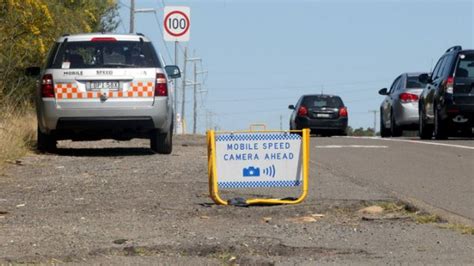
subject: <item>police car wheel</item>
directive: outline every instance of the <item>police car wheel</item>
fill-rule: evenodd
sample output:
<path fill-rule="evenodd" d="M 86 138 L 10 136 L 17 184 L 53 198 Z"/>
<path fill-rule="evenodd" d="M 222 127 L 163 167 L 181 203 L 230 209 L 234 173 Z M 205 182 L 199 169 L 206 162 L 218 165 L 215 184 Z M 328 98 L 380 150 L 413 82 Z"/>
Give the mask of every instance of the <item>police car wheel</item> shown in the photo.
<path fill-rule="evenodd" d="M 56 151 L 56 144 L 57 144 L 56 140 L 53 136 L 46 134 L 42 133 L 38 126 L 37 133 L 37 149 L 41 152 L 53 152 L 55 149 Z"/>
<path fill-rule="evenodd" d="M 151 135 L 150 140 L 150 147 L 155 153 L 162 154 L 171 154 L 172 150 L 172 130 L 171 130 L 166 133 L 159 133 L 155 130 L 154 130 Z"/>

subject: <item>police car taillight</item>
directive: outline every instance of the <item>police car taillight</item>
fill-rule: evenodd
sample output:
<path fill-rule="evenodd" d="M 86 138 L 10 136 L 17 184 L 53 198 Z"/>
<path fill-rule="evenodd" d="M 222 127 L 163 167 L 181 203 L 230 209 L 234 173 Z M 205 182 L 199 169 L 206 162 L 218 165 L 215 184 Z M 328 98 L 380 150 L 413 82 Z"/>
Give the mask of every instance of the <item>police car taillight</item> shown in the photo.
<path fill-rule="evenodd" d="M 52 98 L 54 97 L 54 93 L 53 78 L 51 74 L 47 74 L 43 75 L 41 83 L 41 96 L 44 98 Z"/>
<path fill-rule="evenodd" d="M 161 73 L 157 73 L 156 75 L 155 90 L 155 96 L 168 96 L 167 80 L 166 79 L 165 75 Z"/>

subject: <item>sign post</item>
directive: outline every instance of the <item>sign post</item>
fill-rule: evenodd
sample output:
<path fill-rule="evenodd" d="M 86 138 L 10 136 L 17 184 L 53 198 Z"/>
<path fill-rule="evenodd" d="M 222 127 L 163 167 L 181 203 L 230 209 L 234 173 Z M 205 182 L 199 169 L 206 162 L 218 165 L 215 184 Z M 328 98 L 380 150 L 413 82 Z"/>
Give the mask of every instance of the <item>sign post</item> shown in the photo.
<path fill-rule="evenodd" d="M 280 199 L 270 197 L 264 198 L 244 199 L 244 205 L 259 204 L 294 204 L 302 202 L 307 195 L 308 187 L 309 147 L 309 129 L 295 131 L 257 131 L 223 132 L 208 131 L 208 141 L 209 185 L 211 197 L 217 204 L 228 205 L 231 199 L 223 200 L 219 191 L 225 189 L 235 189 L 240 190 L 244 189 L 263 188 L 267 189 L 289 187 L 302 187 L 301 193 L 297 198 L 291 199 L 287 197 Z"/>
<path fill-rule="evenodd" d="M 178 42 L 185 42 L 189 41 L 190 37 L 190 28 L 191 24 L 190 13 L 190 8 L 185 6 L 165 6 L 164 10 L 163 25 L 163 37 L 165 41 L 174 42 L 175 50 L 175 60 L 174 64 L 178 66 Z M 177 93 L 175 93 L 174 98 L 174 108 L 176 111 L 178 107 L 177 98 Z M 174 82 L 175 92 L 177 89 L 177 81 L 175 78 Z M 182 89 L 184 96 L 185 84 Z M 176 116 L 175 118 L 176 123 L 178 123 Z M 175 127 L 175 134 L 177 131 Z M 186 57 L 185 59 L 185 65 L 186 63 Z"/>

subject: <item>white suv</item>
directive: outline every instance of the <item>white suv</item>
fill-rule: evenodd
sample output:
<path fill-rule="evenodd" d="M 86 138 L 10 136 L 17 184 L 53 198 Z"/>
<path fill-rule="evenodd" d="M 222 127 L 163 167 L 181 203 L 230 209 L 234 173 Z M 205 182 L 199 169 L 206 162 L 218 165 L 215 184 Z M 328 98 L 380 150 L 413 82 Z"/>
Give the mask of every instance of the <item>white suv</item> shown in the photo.
<path fill-rule="evenodd" d="M 84 140 L 94 140 L 108 138 L 123 140 L 129 140 L 133 138 L 150 138 L 150 148 L 157 153 L 170 154 L 172 150 L 173 116 L 173 83 L 170 79 L 179 78 L 181 74 L 178 66 L 165 66 L 162 58 L 158 56 L 150 40 L 140 34 L 131 34 L 127 35 L 95 33 L 91 34 L 65 35 L 58 39 L 50 51 L 45 67 L 42 71 L 37 67 L 27 68 L 28 75 L 39 75 L 40 79 L 37 91 L 38 149 L 42 151 L 50 151 L 56 149 L 56 141 L 61 139 Z"/>

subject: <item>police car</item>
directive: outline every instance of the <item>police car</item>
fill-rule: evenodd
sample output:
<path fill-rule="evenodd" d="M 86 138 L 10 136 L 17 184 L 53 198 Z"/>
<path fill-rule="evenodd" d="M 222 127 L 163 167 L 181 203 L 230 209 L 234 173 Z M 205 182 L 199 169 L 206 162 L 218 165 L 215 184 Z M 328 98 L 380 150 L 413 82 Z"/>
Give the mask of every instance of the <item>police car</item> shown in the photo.
<path fill-rule="evenodd" d="M 74 140 L 94 140 L 110 138 L 120 140 L 129 140 L 133 138 L 150 138 L 150 148 L 156 153 L 167 154 L 172 153 L 173 111 L 173 84 L 171 80 L 181 76 L 178 66 L 165 66 L 163 59 L 157 54 L 150 40 L 141 34 L 110 34 L 94 33 L 92 34 L 64 35 L 56 41 L 50 51 L 44 70 L 34 66 L 27 69 L 28 75 L 39 75 L 40 79 L 37 91 L 38 147 L 39 151 L 51 151 L 55 149 L 57 140 L 69 139 Z"/>

